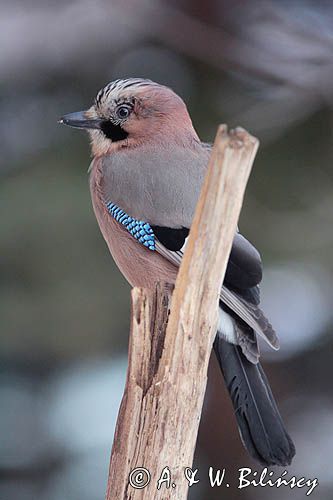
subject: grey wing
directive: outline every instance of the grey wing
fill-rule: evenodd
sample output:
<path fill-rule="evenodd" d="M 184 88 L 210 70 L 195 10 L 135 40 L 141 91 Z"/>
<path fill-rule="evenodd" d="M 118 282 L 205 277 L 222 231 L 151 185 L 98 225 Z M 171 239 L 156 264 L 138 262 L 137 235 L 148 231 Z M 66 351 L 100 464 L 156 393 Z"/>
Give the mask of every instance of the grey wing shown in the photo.
<path fill-rule="evenodd" d="M 259 307 L 260 299 L 260 295 L 259 284 L 262 279 L 262 263 L 260 254 L 254 246 L 245 238 L 240 233 L 236 233 L 234 238 L 225 276 L 224 285 L 221 290 L 221 300 L 228 307 L 260 336 L 264 338 L 269 345 L 274 349 L 279 349 L 279 341 L 271 325 Z"/>
<path fill-rule="evenodd" d="M 221 288 L 220 297 L 221 302 L 226 306 L 239 318 L 243 321 L 270 345 L 276 351 L 279 347 L 279 342 L 277 336 L 269 322 L 261 310 L 258 306 L 259 300 L 259 292 L 258 283 L 261 279 L 261 261 L 260 256 L 254 248 L 247 240 L 237 233 L 234 240 L 233 247 L 228 265 L 231 265 L 231 269 L 226 275 L 227 279 Z M 156 241 L 156 250 L 164 257 L 178 267 L 180 265 L 183 254 L 183 249 L 176 251 L 170 250 L 159 241 Z M 247 270 L 241 280 L 237 282 L 241 261 Z M 245 258 L 244 253 L 240 252 L 239 245 L 241 246 L 249 258 Z M 249 340 L 253 343 L 253 337 Z M 241 256 L 241 259 L 235 258 Z"/>
<path fill-rule="evenodd" d="M 260 308 L 256 305 L 242 298 L 237 294 L 228 289 L 225 285 L 223 285 L 220 294 L 220 300 L 238 316 L 272 347 L 273 349 L 278 350 L 280 346 L 278 338 L 272 326 Z"/>

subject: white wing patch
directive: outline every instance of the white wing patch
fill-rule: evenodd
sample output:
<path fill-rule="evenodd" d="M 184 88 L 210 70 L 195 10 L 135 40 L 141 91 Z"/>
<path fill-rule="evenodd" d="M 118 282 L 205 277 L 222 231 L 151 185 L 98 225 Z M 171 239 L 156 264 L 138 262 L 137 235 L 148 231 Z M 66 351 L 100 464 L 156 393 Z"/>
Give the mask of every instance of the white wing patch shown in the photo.
<path fill-rule="evenodd" d="M 220 307 L 219 309 L 218 330 L 219 334 L 227 341 L 230 343 L 234 344 L 238 344 L 235 328 L 234 321 L 231 316 Z"/>

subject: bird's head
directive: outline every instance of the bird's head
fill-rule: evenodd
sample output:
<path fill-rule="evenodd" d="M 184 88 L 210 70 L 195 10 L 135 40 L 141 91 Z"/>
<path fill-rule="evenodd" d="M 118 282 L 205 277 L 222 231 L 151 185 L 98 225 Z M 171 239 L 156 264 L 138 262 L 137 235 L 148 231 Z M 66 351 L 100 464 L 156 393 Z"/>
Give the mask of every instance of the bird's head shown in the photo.
<path fill-rule="evenodd" d="M 98 156 L 110 153 L 120 148 L 139 145 L 151 141 L 160 142 L 174 140 L 185 143 L 189 140 L 198 140 L 185 104 L 181 98 L 169 88 L 148 80 L 136 78 L 112 81 L 98 92 L 93 105 L 86 111 L 64 115 L 59 122 L 73 127 L 87 129 L 91 138 L 93 154 Z"/>

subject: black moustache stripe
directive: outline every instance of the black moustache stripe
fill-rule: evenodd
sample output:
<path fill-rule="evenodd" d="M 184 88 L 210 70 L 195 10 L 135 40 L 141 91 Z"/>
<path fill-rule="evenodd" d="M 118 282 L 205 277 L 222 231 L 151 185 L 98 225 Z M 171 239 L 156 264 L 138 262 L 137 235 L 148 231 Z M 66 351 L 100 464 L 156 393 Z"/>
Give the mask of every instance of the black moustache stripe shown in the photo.
<path fill-rule="evenodd" d="M 103 121 L 101 125 L 101 129 L 105 136 L 107 138 L 114 142 L 120 141 L 126 139 L 128 136 L 128 134 L 120 125 L 116 125 L 109 121 Z"/>

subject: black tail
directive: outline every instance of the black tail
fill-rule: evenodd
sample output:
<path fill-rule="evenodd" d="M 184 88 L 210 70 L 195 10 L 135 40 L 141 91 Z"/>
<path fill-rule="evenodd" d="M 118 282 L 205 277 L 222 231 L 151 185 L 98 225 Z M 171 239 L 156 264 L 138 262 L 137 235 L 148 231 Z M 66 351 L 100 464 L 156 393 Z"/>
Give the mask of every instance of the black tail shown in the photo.
<path fill-rule="evenodd" d="M 214 348 L 232 400 L 242 441 L 251 456 L 265 466 L 274 465 L 289 465 L 295 453 L 295 447 L 285 428 L 265 374 L 260 364 L 254 364 L 248 361 L 242 353 L 239 347 L 227 342 L 217 335 L 214 344 Z"/>

